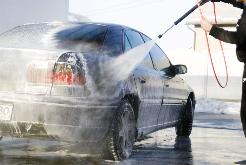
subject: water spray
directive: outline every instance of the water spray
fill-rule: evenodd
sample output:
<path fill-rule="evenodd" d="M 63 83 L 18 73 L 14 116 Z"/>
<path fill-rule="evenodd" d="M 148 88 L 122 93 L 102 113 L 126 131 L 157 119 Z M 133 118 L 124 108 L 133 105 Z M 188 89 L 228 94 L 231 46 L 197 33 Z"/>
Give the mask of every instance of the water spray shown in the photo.
<path fill-rule="evenodd" d="M 166 31 L 158 36 L 159 39 L 162 38 L 163 34 L 164 35 L 176 25 L 177 25 L 188 16 L 193 12 L 200 6 L 201 6 L 209 1 L 210 0 L 202 0 L 200 1 L 193 7 L 182 16 L 177 20 L 175 21 L 173 25 L 169 27 Z"/>

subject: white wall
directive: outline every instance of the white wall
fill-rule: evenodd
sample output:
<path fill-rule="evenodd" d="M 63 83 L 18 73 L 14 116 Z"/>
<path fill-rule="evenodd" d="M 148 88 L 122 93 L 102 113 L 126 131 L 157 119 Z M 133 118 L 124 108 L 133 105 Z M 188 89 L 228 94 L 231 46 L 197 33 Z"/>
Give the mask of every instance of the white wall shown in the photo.
<path fill-rule="evenodd" d="M 68 18 L 69 0 L 1 0 L 0 3 L 0 33 L 5 31 L 18 25 L 29 23 L 43 22 L 54 21 L 66 21 Z"/>
<path fill-rule="evenodd" d="M 185 64 L 188 69 L 188 73 L 182 76 L 194 90 L 197 97 L 213 98 L 217 99 L 230 100 L 240 100 L 241 96 L 241 86 L 243 67 L 243 63 L 241 63 L 237 60 L 235 52 L 235 48 L 233 49 L 227 49 L 224 47 L 226 62 L 227 62 L 229 79 L 227 88 L 223 89 L 217 84 L 212 68 L 211 64 L 207 50 L 200 51 L 200 52 L 192 50 L 187 51 L 183 50 L 178 50 L 167 52 L 168 55 L 173 64 Z M 225 71 L 225 67 L 222 54 L 219 48 L 217 49 L 211 49 L 212 56 L 217 76 L 223 85 L 225 84 L 225 77 L 226 73 Z M 205 41 L 203 44 L 206 45 Z"/>

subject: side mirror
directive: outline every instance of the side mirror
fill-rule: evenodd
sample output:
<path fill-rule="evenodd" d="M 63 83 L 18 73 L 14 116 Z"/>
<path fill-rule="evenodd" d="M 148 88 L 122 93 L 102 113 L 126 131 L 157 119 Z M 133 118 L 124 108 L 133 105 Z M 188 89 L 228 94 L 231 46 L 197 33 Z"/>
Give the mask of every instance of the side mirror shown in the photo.
<path fill-rule="evenodd" d="M 187 67 L 184 65 L 174 65 L 175 73 L 175 74 L 179 75 L 177 74 L 186 74 L 187 72 Z"/>

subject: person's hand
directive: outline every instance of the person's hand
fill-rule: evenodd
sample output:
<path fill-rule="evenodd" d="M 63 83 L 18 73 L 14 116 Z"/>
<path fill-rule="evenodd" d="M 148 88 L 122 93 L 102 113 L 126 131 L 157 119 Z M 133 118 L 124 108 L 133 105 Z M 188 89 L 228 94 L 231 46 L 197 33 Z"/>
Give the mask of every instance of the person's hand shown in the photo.
<path fill-rule="evenodd" d="M 210 31 L 213 25 L 204 17 L 202 17 L 201 20 L 201 28 L 207 32 L 211 32 Z"/>

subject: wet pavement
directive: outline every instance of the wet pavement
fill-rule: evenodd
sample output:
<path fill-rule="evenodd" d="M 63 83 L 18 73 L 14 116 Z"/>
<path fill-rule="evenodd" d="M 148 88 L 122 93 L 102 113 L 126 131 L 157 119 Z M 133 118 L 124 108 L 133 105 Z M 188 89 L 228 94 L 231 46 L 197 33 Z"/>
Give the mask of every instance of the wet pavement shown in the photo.
<path fill-rule="evenodd" d="M 98 155 L 91 155 L 81 154 L 79 150 L 71 150 L 70 144 L 63 142 L 47 141 L 24 139 L 19 139 L 3 138 L 0 144 L 0 165 L 9 165 L 42 164 L 51 165 L 55 164 L 64 165 L 75 165 L 79 164 L 86 165 L 137 165 L 141 164 L 146 165 L 228 165 L 237 164 L 242 165 L 246 164 L 246 140 L 241 129 L 241 124 L 239 119 L 239 115 L 219 115 L 203 113 L 197 113 L 195 117 L 193 130 L 190 138 L 175 138 L 175 129 L 170 129 L 159 131 L 148 136 L 143 140 L 135 143 L 134 152 L 131 158 L 122 162 L 114 162 L 107 160 L 102 160 L 98 158 Z M 84 147 L 80 147 L 81 150 Z"/>

